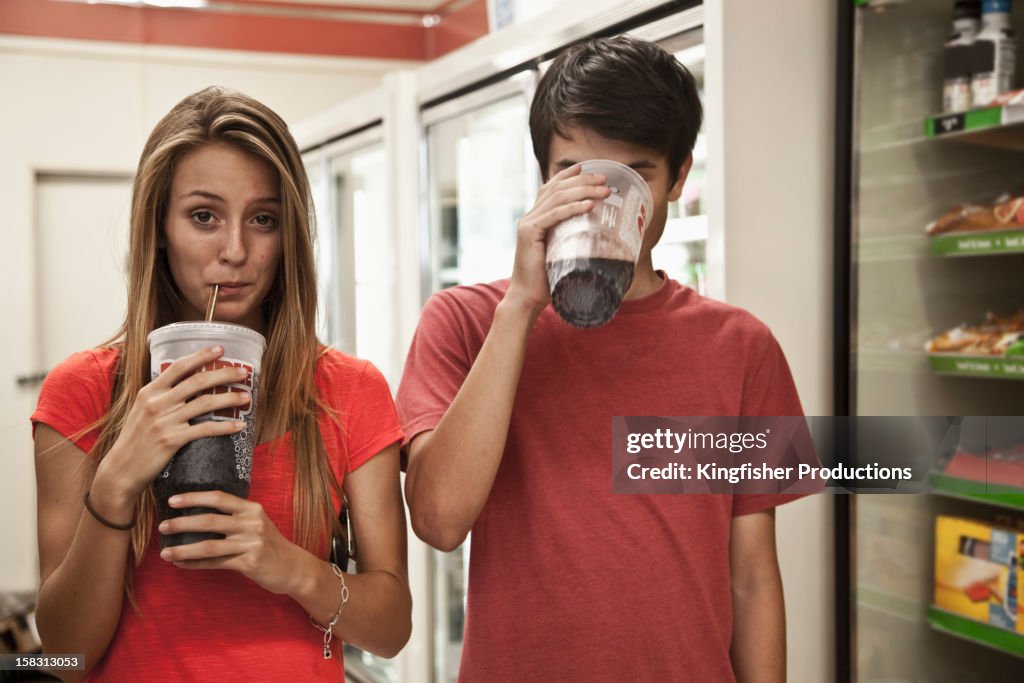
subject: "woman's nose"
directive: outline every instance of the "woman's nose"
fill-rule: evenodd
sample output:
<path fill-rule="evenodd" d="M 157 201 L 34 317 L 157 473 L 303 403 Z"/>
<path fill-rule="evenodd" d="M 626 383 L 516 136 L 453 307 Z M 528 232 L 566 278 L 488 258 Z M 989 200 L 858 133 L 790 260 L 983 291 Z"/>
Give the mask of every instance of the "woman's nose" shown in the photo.
<path fill-rule="evenodd" d="M 239 264 L 245 261 L 247 254 L 246 237 L 244 228 L 239 221 L 234 221 L 229 224 L 224 232 L 224 239 L 221 245 L 220 260 L 225 263 L 234 264 Z"/>

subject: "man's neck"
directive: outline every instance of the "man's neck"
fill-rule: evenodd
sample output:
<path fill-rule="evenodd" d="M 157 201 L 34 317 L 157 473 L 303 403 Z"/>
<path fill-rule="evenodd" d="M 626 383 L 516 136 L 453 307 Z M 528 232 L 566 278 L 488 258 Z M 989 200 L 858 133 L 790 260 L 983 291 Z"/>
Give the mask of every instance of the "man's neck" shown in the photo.
<path fill-rule="evenodd" d="M 624 300 L 629 300 L 643 298 L 657 291 L 662 286 L 662 280 L 653 267 L 649 253 L 645 259 L 643 255 L 635 267 L 634 276 L 631 284 L 624 296 Z"/>

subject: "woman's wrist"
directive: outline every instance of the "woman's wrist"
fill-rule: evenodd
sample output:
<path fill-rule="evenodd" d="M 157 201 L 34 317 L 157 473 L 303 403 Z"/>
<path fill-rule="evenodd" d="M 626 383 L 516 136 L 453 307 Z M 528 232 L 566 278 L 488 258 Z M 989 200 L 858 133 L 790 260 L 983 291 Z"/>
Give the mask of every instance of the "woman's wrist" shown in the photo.
<path fill-rule="evenodd" d="M 119 523 L 128 523 L 134 518 L 135 505 L 139 492 L 134 490 L 128 483 L 124 481 L 101 462 L 94 477 L 89 490 L 90 503 L 96 510 L 107 519 Z"/>

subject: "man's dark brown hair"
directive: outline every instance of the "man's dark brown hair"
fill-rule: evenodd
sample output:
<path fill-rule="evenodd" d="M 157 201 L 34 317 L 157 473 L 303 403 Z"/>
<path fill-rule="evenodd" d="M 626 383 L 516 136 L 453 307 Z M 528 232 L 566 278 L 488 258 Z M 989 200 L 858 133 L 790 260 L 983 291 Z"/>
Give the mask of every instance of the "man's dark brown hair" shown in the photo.
<path fill-rule="evenodd" d="M 702 121 L 702 107 L 694 78 L 671 54 L 655 44 L 623 36 L 590 40 L 568 48 L 557 57 L 540 81 L 532 103 L 529 122 L 534 153 L 546 182 L 548 173 L 550 143 L 553 135 L 565 137 L 567 127 L 578 126 L 591 130 L 606 138 L 632 143 L 660 151 L 666 155 L 671 179 L 675 177 L 691 152 Z"/>

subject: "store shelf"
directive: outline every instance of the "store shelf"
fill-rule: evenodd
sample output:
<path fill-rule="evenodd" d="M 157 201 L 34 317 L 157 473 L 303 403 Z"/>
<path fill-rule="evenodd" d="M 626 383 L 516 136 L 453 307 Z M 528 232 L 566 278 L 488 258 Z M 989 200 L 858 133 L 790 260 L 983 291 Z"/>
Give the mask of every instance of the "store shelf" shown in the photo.
<path fill-rule="evenodd" d="M 921 353 L 918 345 L 918 350 L 865 348 L 854 352 L 859 372 L 880 372 L 889 373 L 894 372 L 930 375 L 932 372 L 926 359 Z"/>
<path fill-rule="evenodd" d="M 945 633 L 1019 657 L 1024 657 L 1024 635 L 1016 633 L 959 616 L 933 606 L 929 606 L 927 620 L 931 627 L 941 632 Z"/>
<path fill-rule="evenodd" d="M 930 251 L 933 256 L 973 256 L 1024 253 L 1024 229 L 1007 230 L 966 233 L 952 233 L 940 235 L 930 238 Z"/>
<path fill-rule="evenodd" d="M 941 495 L 980 502 L 1018 510 L 1024 510 L 1024 489 L 1004 485 L 952 477 L 939 473 L 933 473 L 930 477 L 930 482 L 934 492 Z"/>
<path fill-rule="evenodd" d="M 976 377 L 1024 380 L 1024 357 L 973 356 L 952 354 L 935 353 L 927 355 L 933 371 L 942 374 L 967 377 Z"/>
<path fill-rule="evenodd" d="M 927 137 L 1020 151 L 1024 151 L 1024 105 L 1017 104 L 999 107 L 991 107 L 973 110 L 961 113 L 928 117 L 925 122 L 925 132 Z"/>

